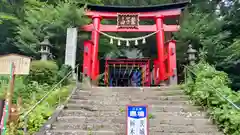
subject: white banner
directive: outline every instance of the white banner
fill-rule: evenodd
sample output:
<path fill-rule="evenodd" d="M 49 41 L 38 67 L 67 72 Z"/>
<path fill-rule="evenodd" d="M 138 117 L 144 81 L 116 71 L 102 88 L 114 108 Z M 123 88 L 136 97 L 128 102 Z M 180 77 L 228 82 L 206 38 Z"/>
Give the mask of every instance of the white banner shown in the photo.
<path fill-rule="evenodd" d="M 77 40 L 77 35 L 78 33 L 77 28 L 68 28 L 67 31 L 66 45 L 65 56 L 65 65 L 69 65 L 73 68 L 75 68 L 76 60 L 76 56 Z"/>

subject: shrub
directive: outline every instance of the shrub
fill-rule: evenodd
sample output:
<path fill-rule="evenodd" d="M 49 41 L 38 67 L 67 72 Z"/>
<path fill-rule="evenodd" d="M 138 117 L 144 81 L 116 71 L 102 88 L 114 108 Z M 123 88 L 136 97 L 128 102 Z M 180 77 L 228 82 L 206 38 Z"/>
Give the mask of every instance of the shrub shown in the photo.
<path fill-rule="evenodd" d="M 31 64 L 30 70 L 30 74 L 27 77 L 28 82 L 31 81 L 35 81 L 41 84 L 47 83 L 45 84 L 50 84 L 50 85 L 55 83 L 57 80 L 58 67 L 56 63 L 52 61 L 33 61 Z"/>
<path fill-rule="evenodd" d="M 55 110 L 57 105 L 58 105 L 64 102 L 69 95 L 74 85 L 67 85 L 67 86 L 59 88 L 52 92 L 51 93 L 48 97 L 31 112 L 28 117 L 28 123 L 27 121 L 28 127 L 28 133 L 31 135 L 37 132 L 53 113 Z M 15 124 L 15 123 L 10 126 L 8 126 L 6 135 L 23 135 L 23 131 L 21 130 L 24 126 L 24 120 L 22 119 L 23 113 L 18 124 Z M 45 90 L 45 87 L 40 85 L 36 86 L 38 87 L 36 91 L 45 91 L 46 92 L 37 93 L 36 94 L 37 99 L 35 100 L 32 99 L 31 101 L 24 105 L 25 109 L 23 110 L 27 111 L 30 108 L 41 98 L 45 95 L 47 90 Z M 36 83 L 32 85 L 31 84 L 29 89 L 30 89 L 37 85 Z M 32 90 L 30 91 L 34 91 L 36 90 Z"/>
<path fill-rule="evenodd" d="M 72 69 L 71 66 L 67 65 L 62 65 L 59 71 L 58 72 L 58 81 L 59 81 L 65 77 Z M 68 81 L 70 80 L 66 79 L 61 83 L 64 85 L 68 84 L 70 82 Z"/>
<path fill-rule="evenodd" d="M 6 76 L 0 76 L 0 99 L 4 99 L 4 97 L 5 99 L 6 89 L 8 89 L 9 77 L 5 75 Z"/>
<path fill-rule="evenodd" d="M 18 96 L 22 97 L 23 103 L 28 103 L 29 101 L 29 99 L 34 100 L 40 100 L 41 96 L 42 97 L 41 95 L 45 94 L 47 91 L 51 89 L 51 86 L 46 84 L 44 84 L 40 85 L 38 82 L 32 81 L 32 82 L 28 84 L 21 88 L 16 89 L 15 92 L 14 96 L 16 97 L 16 100 Z"/>
<path fill-rule="evenodd" d="M 30 133 L 34 133 L 40 129 L 41 127 L 48 119 L 52 114 L 56 108 L 56 106 L 60 104 L 61 103 L 63 103 L 69 95 L 71 90 L 73 87 L 73 85 L 70 85 L 63 87 L 56 90 L 51 93 L 43 103 L 42 103 L 29 115 L 28 124 L 28 130 Z M 42 96 L 44 95 L 42 94 L 41 94 Z"/>
<path fill-rule="evenodd" d="M 186 93 L 190 95 L 191 99 L 196 103 L 194 104 L 200 105 L 207 109 L 214 121 L 225 134 L 234 135 L 239 135 L 240 133 L 240 111 L 238 110 L 231 104 L 225 99 L 224 100 L 223 96 L 230 100 L 234 103 L 238 105 L 239 105 L 240 101 L 240 93 L 235 92 L 231 90 L 228 86 L 230 82 L 228 78 L 226 73 L 218 71 L 212 66 L 204 62 L 200 62 L 200 63 L 190 68 L 195 74 L 192 76 L 188 76 L 189 81 L 186 82 L 185 89 Z"/>
<path fill-rule="evenodd" d="M 14 90 L 13 99 L 13 103 L 16 103 L 16 101 L 18 97 L 18 92 L 19 94 L 18 90 L 19 91 L 25 87 L 24 83 L 23 82 L 24 78 L 23 80 L 23 76 L 16 76 L 15 79 Z M 9 89 L 9 79 L 8 77 L 4 77 L 7 79 L 2 82 L 6 83 L 2 85 L 1 83 L 0 85 L 0 99 L 5 99 L 6 94 Z M 30 92 L 25 92 L 28 93 Z"/>

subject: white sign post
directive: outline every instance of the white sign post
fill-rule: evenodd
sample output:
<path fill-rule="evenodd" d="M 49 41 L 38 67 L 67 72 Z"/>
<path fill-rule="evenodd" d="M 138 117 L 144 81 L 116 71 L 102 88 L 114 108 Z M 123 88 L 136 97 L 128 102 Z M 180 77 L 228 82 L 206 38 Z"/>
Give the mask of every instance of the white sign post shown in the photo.
<path fill-rule="evenodd" d="M 76 56 L 77 40 L 77 35 L 78 33 L 77 28 L 68 28 L 67 31 L 66 45 L 65 56 L 65 65 L 68 65 L 72 67 L 73 70 L 75 68 L 76 62 Z M 74 70 L 73 71 L 73 78 L 76 79 L 75 75 Z"/>
<path fill-rule="evenodd" d="M 127 131 L 126 135 L 149 135 L 149 129 L 148 131 L 149 126 L 148 123 L 148 109 L 147 105 L 127 105 Z"/>

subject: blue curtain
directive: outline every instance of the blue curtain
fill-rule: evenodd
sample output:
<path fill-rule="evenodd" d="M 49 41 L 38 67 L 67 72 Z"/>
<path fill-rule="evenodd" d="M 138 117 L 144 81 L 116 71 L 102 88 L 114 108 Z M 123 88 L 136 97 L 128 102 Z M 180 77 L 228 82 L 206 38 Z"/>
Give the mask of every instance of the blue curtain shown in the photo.
<path fill-rule="evenodd" d="M 136 86 L 140 86 L 141 84 L 141 75 L 140 71 L 134 71 L 133 73 L 132 80 L 135 84 Z"/>

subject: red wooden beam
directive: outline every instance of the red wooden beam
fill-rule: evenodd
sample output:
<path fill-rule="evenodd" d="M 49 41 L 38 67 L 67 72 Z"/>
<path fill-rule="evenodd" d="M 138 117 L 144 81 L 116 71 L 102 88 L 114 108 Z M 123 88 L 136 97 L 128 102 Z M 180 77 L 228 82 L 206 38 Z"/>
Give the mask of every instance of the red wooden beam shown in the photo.
<path fill-rule="evenodd" d="M 181 13 L 181 9 L 175 9 L 173 10 L 158 11 L 154 12 L 143 12 L 139 13 L 139 18 L 142 19 L 154 19 L 155 17 L 160 15 L 166 17 L 175 17 L 180 15 Z M 93 11 L 87 10 L 89 11 L 85 11 L 85 15 L 89 16 L 87 17 L 92 17 L 96 15 L 98 15 L 102 17 L 104 18 L 102 19 L 114 19 L 116 18 L 118 13 L 116 12 L 107 12 Z M 125 14 L 124 12 L 120 12 L 123 14 Z M 131 14 L 133 13 L 132 11 Z M 127 13 L 129 12 L 125 12 Z"/>
<path fill-rule="evenodd" d="M 103 32 L 153 32 L 157 31 L 156 29 L 156 25 L 141 25 L 137 28 L 139 29 L 118 29 L 116 25 L 100 25 L 100 31 Z M 169 32 L 175 32 L 179 31 L 180 27 L 179 25 L 164 25 L 164 31 Z M 81 27 L 81 30 L 85 31 L 89 31 L 90 32 L 94 30 L 93 25 L 91 24 L 87 25 L 83 25 L 85 26 Z"/>

